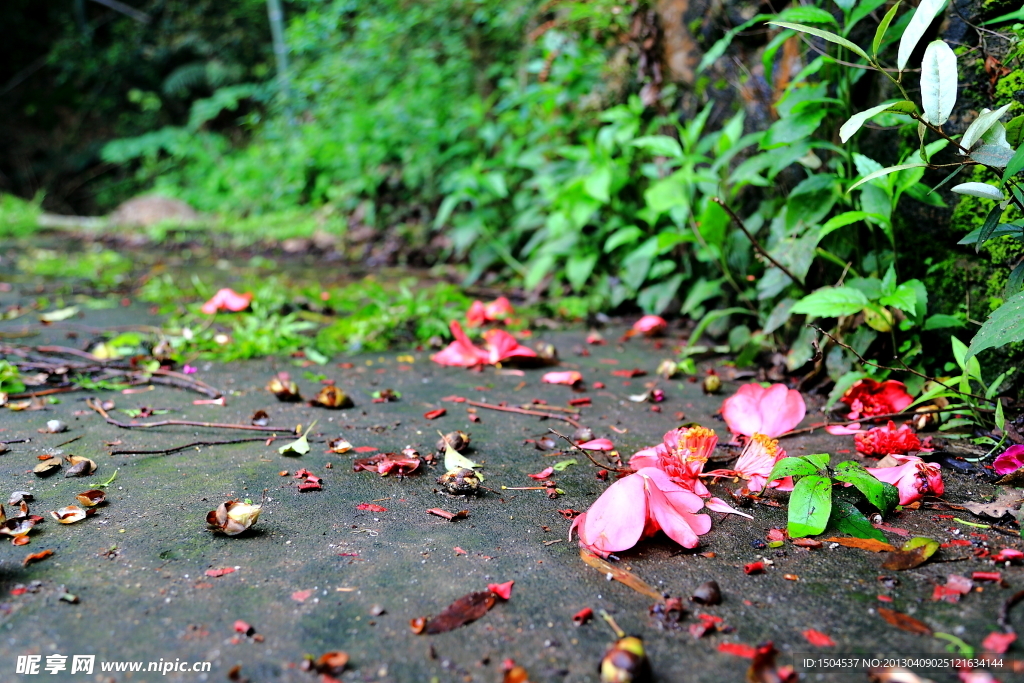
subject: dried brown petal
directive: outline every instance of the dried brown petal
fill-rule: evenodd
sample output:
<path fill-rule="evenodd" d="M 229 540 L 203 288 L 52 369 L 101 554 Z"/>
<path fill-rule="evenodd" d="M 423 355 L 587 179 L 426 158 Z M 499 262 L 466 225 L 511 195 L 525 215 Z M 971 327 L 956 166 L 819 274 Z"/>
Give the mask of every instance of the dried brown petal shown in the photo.
<path fill-rule="evenodd" d="M 329 409 L 340 409 L 352 407 L 353 403 L 349 396 L 339 388 L 333 385 L 325 385 L 318 393 L 313 403 Z"/>
<path fill-rule="evenodd" d="M 71 524 L 85 519 L 88 514 L 86 510 L 74 505 L 63 507 L 56 512 L 52 511 L 50 513 L 60 524 Z"/>
<path fill-rule="evenodd" d="M 94 489 L 76 495 L 76 499 L 85 507 L 95 507 L 105 503 L 105 492 L 98 489 Z"/>
<path fill-rule="evenodd" d="M 80 456 L 71 455 L 66 458 L 69 467 L 65 473 L 65 477 L 78 477 L 91 475 L 96 471 L 97 467 L 96 463 L 91 459 Z"/>
<path fill-rule="evenodd" d="M 719 585 L 713 580 L 709 580 L 697 588 L 691 597 L 692 601 L 702 605 L 716 605 L 721 603 L 721 593 Z"/>
<path fill-rule="evenodd" d="M 61 469 L 61 464 L 57 459 L 53 458 L 39 463 L 33 468 L 33 472 L 36 476 L 43 477 L 51 476 Z"/>
<path fill-rule="evenodd" d="M 315 662 L 314 667 L 318 673 L 332 676 L 336 676 L 342 674 L 348 663 L 350 657 L 347 653 L 339 651 L 333 651 L 322 654 Z"/>
<path fill-rule="evenodd" d="M 290 380 L 288 373 L 282 372 L 277 375 L 268 382 L 266 389 L 275 395 L 280 402 L 297 402 L 302 400 L 299 390 L 296 383 Z"/>
<path fill-rule="evenodd" d="M 476 620 L 485 615 L 496 602 L 496 596 L 490 590 L 471 593 L 461 597 L 446 608 L 442 613 L 428 621 L 425 626 L 423 632 L 427 634 L 435 634 L 444 633 Z"/>

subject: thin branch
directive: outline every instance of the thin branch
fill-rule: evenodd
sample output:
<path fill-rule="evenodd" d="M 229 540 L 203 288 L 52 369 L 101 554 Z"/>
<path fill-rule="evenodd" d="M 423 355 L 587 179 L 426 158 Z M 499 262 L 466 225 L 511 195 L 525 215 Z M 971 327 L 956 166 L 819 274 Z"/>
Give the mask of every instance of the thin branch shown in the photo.
<path fill-rule="evenodd" d="M 220 441 L 198 441 L 175 447 L 166 449 L 148 450 L 118 450 L 110 451 L 110 455 L 158 455 L 169 454 L 189 449 L 194 447 L 237 444 L 251 442 L 264 442 L 268 440 L 264 437 L 249 437 L 239 439 Z"/>
<path fill-rule="evenodd" d="M 482 402 L 461 398 L 461 400 L 455 402 L 497 411 L 514 413 L 556 419 L 566 422 L 577 428 L 581 427 L 579 422 L 569 417 L 553 413 L 542 412 L 507 406 L 498 406 Z"/>
<path fill-rule="evenodd" d="M 123 429 L 131 429 L 150 428 L 166 426 L 184 426 L 269 432 L 284 433 L 297 433 L 292 428 L 278 427 L 264 427 L 253 425 L 248 425 L 225 423 L 217 423 L 183 420 L 165 420 L 147 423 L 126 423 L 115 420 L 96 402 L 92 399 L 87 399 L 86 404 L 104 418 L 106 422 Z"/>
<path fill-rule="evenodd" d="M 741 219 L 718 197 L 713 197 L 712 201 L 719 205 L 728 213 L 731 218 L 741 229 L 757 252 L 779 269 L 797 285 L 802 290 L 807 291 L 804 286 L 789 270 L 770 255 L 760 244 L 754 236 L 750 233 Z"/>
<path fill-rule="evenodd" d="M 570 439 L 570 438 L 550 428 L 547 431 L 563 439 L 568 443 L 569 443 L 572 449 L 580 451 L 596 466 L 602 469 L 610 471 L 631 473 L 633 470 L 626 468 L 620 468 L 605 464 L 600 463 L 591 456 L 589 449 L 582 448 L 576 444 Z"/>
<path fill-rule="evenodd" d="M 897 368 L 883 365 L 866 359 L 859 353 L 849 345 L 841 341 L 831 334 L 814 325 L 807 325 L 830 338 L 833 342 L 854 354 L 860 362 L 877 368 L 883 370 L 894 372 L 907 372 L 931 382 L 938 384 L 948 390 L 960 395 L 973 398 L 984 401 L 990 401 L 993 399 L 983 396 L 961 391 L 946 384 L 934 377 L 930 376 L 908 367 L 904 364 L 904 368 Z"/>

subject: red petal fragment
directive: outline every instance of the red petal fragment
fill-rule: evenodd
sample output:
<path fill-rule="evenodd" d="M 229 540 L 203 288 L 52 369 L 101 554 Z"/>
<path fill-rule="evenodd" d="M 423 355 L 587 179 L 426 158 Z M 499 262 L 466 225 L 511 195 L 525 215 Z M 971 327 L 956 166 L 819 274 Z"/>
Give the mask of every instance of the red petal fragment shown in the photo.
<path fill-rule="evenodd" d="M 806 640 L 812 645 L 816 647 L 834 647 L 836 644 L 828 635 L 814 629 L 808 629 L 802 632 L 802 633 Z"/>
<path fill-rule="evenodd" d="M 318 481 L 314 481 L 308 480 L 298 485 L 298 491 L 301 492 L 313 491 L 322 490 L 322 486 Z"/>
<path fill-rule="evenodd" d="M 465 550 L 458 546 L 454 546 L 454 550 L 457 555 L 465 555 L 469 554 Z"/>
<path fill-rule="evenodd" d="M 450 395 L 439 399 L 443 402 L 451 402 L 462 403 L 466 402 L 466 398 L 454 395 Z"/>
<path fill-rule="evenodd" d="M 576 626 L 580 626 L 589 621 L 593 616 L 593 609 L 589 608 L 584 608 L 575 614 L 572 619 Z"/>
<path fill-rule="evenodd" d="M 496 602 L 496 596 L 490 591 L 480 591 L 463 596 L 450 605 L 440 614 L 427 622 L 417 631 L 418 624 L 412 624 L 414 633 L 436 634 L 450 631 L 458 627 L 476 620 L 485 615 Z"/>
<path fill-rule="evenodd" d="M 375 447 L 369 446 L 360 446 L 353 449 L 356 453 L 366 453 L 373 452 L 379 450 Z"/>
<path fill-rule="evenodd" d="M 582 374 L 577 371 L 562 371 L 560 372 L 549 372 L 542 376 L 542 383 L 573 385 L 583 380 Z"/>
<path fill-rule="evenodd" d="M 646 371 L 638 368 L 632 368 L 634 369 L 622 370 L 613 370 L 611 374 L 618 377 L 632 378 L 637 377 L 644 376 L 648 373 Z"/>
<path fill-rule="evenodd" d="M 982 651 L 998 654 L 1004 654 L 1017 637 L 1015 633 L 1009 633 L 991 632 L 982 642 Z"/>
<path fill-rule="evenodd" d="M 765 567 L 763 561 L 757 561 L 744 565 L 743 570 L 745 574 L 749 575 L 756 574 L 760 574 L 765 572 Z"/>
<path fill-rule="evenodd" d="M 575 407 L 584 406 L 588 406 L 592 405 L 592 401 L 590 397 L 582 397 L 569 400 L 568 404 Z"/>
<path fill-rule="evenodd" d="M 813 549 L 821 548 L 823 545 L 821 542 L 814 539 L 806 538 L 800 538 L 792 541 L 793 545 L 806 548 Z"/>
<path fill-rule="evenodd" d="M 315 592 L 311 589 L 307 589 L 294 592 L 290 595 L 292 599 L 298 602 L 303 602 L 311 596 Z"/>
<path fill-rule="evenodd" d="M 614 449 L 614 445 L 609 439 L 603 438 L 599 438 L 578 444 L 579 447 L 585 450 L 604 451 L 610 451 Z"/>
<path fill-rule="evenodd" d="M 424 418 L 430 420 L 436 419 L 446 414 L 446 408 L 440 408 L 433 410 L 429 411 L 424 414 Z"/>
<path fill-rule="evenodd" d="M 361 503 L 356 506 L 356 510 L 366 510 L 374 512 L 386 512 L 387 508 L 375 504 Z"/>
<path fill-rule="evenodd" d="M 233 573 L 237 570 L 232 567 L 226 567 L 222 568 L 209 569 L 205 571 L 205 575 L 211 577 L 218 577 Z"/>
<path fill-rule="evenodd" d="M 235 631 L 242 634 L 249 635 L 255 632 L 255 629 L 251 625 L 246 622 L 242 620 L 236 620 L 233 626 Z"/>
<path fill-rule="evenodd" d="M 777 528 L 773 528 L 769 530 L 767 536 L 767 540 L 772 542 L 779 541 L 783 541 L 788 537 L 788 533 L 785 531 Z"/>
<path fill-rule="evenodd" d="M 495 583 L 488 584 L 487 589 L 504 600 L 509 600 L 511 596 L 511 591 L 515 580 L 499 584 L 493 584 Z"/>
<path fill-rule="evenodd" d="M 1002 578 L 1001 573 L 997 571 L 993 572 L 979 571 L 974 571 L 971 578 L 976 581 L 987 581 L 1000 582 Z"/>
<path fill-rule="evenodd" d="M 718 645 L 718 651 L 723 653 L 745 658 L 752 659 L 756 655 L 756 650 L 754 647 L 740 643 L 733 643 L 725 642 Z"/>
<path fill-rule="evenodd" d="M 538 473 L 534 474 L 528 474 L 527 476 L 533 479 L 538 480 L 542 480 L 547 478 L 551 476 L 554 472 L 553 467 L 548 467 Z"/>
<path fill-rule="evenodd" d="M 26 566 L 32 563 L 44 560 L 53 555 L 55 551 L 47 549 L 39 552 L 27 555 L 23 560 L 23 566 Z"/>

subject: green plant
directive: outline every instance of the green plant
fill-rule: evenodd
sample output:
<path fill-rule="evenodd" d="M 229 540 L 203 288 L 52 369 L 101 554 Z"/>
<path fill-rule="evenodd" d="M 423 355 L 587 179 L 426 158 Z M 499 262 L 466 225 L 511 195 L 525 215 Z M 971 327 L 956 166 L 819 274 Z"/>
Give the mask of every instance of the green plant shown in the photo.
<path fill-rule="evenodd" d="M 796 538 L 821 534 L 828 528 L 860 538 L 874 538 L 886 543 L 886 538 L 873 526 L 861 509 L 866 504 L 886 515 L 894 510 L 899 501 L 899 492 L 895 486 L 880 481 L 864 469 L 863 465 L 854 461 L 846 461 L 838 464 L 833 471 L 829 468 L 830 456 L 826 454 L 813 454 L 804 456 L 783 458 L 777 462 L 768 477 L 769 481 L 784 477 L 793 477 L 796 483 L 790 497 L 788 512 L 788 529 L 790 536 Z"/>
<path fill-rule="evenodd" d="M 26 387 L 20 376 L 20 372 L 17 366 L 5 360 L 0 360 L 0 394 L 7 395 L 7 394 L 24 392 Z"/>

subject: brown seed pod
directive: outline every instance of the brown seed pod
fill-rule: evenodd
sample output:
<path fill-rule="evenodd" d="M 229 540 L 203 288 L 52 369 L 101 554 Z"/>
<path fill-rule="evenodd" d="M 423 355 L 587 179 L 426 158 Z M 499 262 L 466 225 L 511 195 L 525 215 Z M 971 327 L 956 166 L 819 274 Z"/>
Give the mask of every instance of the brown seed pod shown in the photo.
<path fill-rule="evenodd" d="M 327 385 L 321 388 L 313 402 L 314 404 L 331 409 L 340 409 L 352 407 L 353 403 L 349 396 L 339 388 L 333 385 Z"/>
<path fill-rule="evenodd" d="M 302 400 L 296 383 L 290 380 L 288 373 L 282 372 L 271 379 L 266 386 L 266 389 L 275 395 L 279 401 L 286 402 L 297 402 Z"/>
<path fill-rule="evenodd" d="M 223 503 L 215 510 L 211 511 L 207 514 L 206 521 L 212 530 L 221 532 L 229 536 L 234 536 L 242 533 L 257 522 L 261 509 L 261 505 L 254 505 L 232 500 Z"/>
<path fill-rule="evenodd" d="M 72 477 L 81 477 L 91 475 L 96 471 L 97 467 L 96 463 L 91 459 L 80 456 L 76 456 L 72 455 L 67 457 L 65 461 L 69 466 L 65 473 L 65 478 Z"/>
<path fill-rule="evenodd" d="M 618 640 L 605 654 L 600 666 L 601 683 L 649 683 L 651 676 L 650 666 L 641 638 L 633 636 L 627 636 Z"/>
<path fill-rule="evenodd" d="M 437 481 L 448 494 L 455 495 L 478 495 L 480 492 L 480 480 L 477 475 L 472 469 L 465 468 L 447 472 L 439 477 Z"/>
<path fill-rule="evenodd" d="M 94 489 L 76 495 L 76 497 L 80 504 L 88 508 L 95 507 L 105 503 L 105 492 L 98 489 Z"/>
<path fill-rule="evenodd" d="M 695 590 L 690 599 L 692 601 L 702 605 L 716 605 L 721 603 L 721 593 L 719 585 L 713 580 L 709 580 L 701 585 Z"/>
<path fill-rule="evenodd" d="M 445 451 L 445 442 L 446 440 L 456 452 L 464 452 L 469 446 L 471 440 L 469 435 L 461 431 L 454 431 L 447 434 L 437 442 L 436 447 L 437 452 L 443 454 Z"/>

